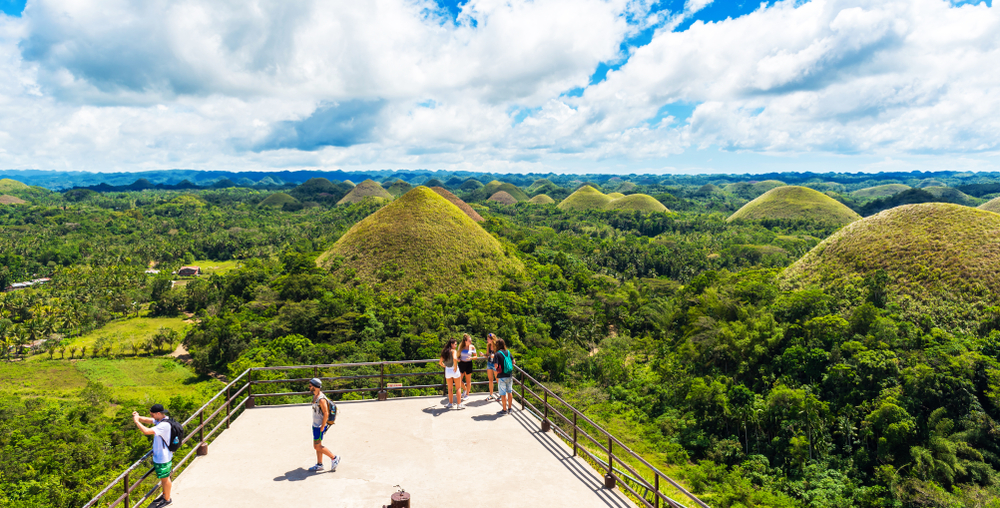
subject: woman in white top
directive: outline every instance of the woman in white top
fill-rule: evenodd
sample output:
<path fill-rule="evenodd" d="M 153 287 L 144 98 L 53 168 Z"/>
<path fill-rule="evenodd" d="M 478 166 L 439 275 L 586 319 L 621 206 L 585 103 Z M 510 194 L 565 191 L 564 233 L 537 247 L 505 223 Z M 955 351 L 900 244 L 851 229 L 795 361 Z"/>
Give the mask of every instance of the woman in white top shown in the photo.
<path fill-rule="evenodd" d="M 474 369 L 473 360 L 477 358 L 477 352 L 475 347 L 469 334 L 464 334 L 459 350 L 459 370 L 462 376 L 462 383 L 464 387 L 463 398 L 468 398 L 471 391 L 472 376 Z"/>
<path fill-rule="evenodd" d="M 439 361 L 439 365 L 445 368 L 445 374 L 446 384 L 448 388 L 448 397 L 449 403 L 447 407 L 449 409 L 457 407 L 459 409 L 466 409 L 462 403 L 461 384 L 461 374 L 458 367 L 458 352 L 455 347 L 458 342 L 454 339 L 449 339 L 441 354 Z M 457 398 L 457 406 L 453 402 L 453 393 Z"/>

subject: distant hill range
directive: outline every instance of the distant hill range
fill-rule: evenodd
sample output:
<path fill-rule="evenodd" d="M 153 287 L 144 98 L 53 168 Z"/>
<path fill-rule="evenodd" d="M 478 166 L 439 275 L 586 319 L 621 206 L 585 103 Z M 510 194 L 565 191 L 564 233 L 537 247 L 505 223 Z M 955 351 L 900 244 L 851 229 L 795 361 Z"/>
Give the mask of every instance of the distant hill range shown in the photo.
<path fill-rule="evenodd" d="M 669 186 L 676 185 L 712 185 L 737 191 L 746 191 L 745 199 L 752 199 L 779 184 L 810 186 L 840 184 L 849 192 L 877 185 L 869 182 L 892 180 L 911 187 L 926 187 L 930 184 L 944 183 L 974 197 L 1000 192 L 1000 172 L 974 173 L 952 171 L 893 173 L 786 173 L 713 175 L 630 175 L 626 177 L 609 174 L 561 174 L 549 173 L 509 174 L 420 169 L 411 170 L 325 171 L 310 170 L 288 171 L 231 171 L 175 169 L 134 172 L 99 173 L 78 171 L 64 171 L 0 169 L 0 179 L 12 179 L 29 185 L 55 190 L 85 188 L 100 192 L 140 191 L 147 189 L 171 189 L 175 190 L 229 187 L 252 187 L 276 190 L 288 189 L 314 178 L 325 178 L 334 183 L 349 181 L 360 182 L 371 179 L 377 182 L 401 180 L 412 186 L 443 183 L 442 187 L 454 191 L 471 191 L 494 182 L 507 183 L 528 190 L 527 194 L 532 196 L 544 193 L 559 200 L 566 196 L 553 193 L 561 188 L 567 195 L 585 181 L 595 184 L 605 191 L 627 193 L 633 190 L 636 184 Z M 512 194 L 518 201 L 524 201 L 523 196 Z"/>

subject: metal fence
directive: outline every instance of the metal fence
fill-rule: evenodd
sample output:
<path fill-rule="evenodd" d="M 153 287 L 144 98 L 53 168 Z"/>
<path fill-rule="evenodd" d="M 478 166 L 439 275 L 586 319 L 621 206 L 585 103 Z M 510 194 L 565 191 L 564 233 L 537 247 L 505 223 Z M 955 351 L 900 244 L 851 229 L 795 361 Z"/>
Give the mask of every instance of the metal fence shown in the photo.
<path fill-rule="evenodd" d="M 295 389 L 307 387 L 309 379 L 317 377 L 335 388 L 323 390 L 324 394 L 343 397 L 348 394 L 372 394 L 379 400 L 386 400 L 393 391 L 405 396 L 434 394 L 446 387 L 437 359 L 424 360 L 371 362 L 251 368 L 245 371 L 221 390 L 183 422 L 185 429 L 196 423 L 187 433 L 177 454 L 187 452 L 174 466 L 174 477 L 178 475 L 194 456 L 207 454 L 210 442 L 244 411 L 260 404 L 276 404 L 306 402 L 310 392 Z M 543 433 L 552 430 L 573 447 L 573 455 L 581 454 L 596 469 L 605 474 L 605 485 L 610 488 L 620 485 L 637 500 L 652 508 L 667 507 L 685 508 L 683 504 L 668 497 L 661 487 L 671 486 L 702 508 L 708 506 L 630 449 L 619 440 L 521 369 L 515 366 L 515 382 L 520 391 L 514 395 L 521 406 L 540 420 Z M 147 452 L 82 507 L 133 508 L 140 506 L 156 494 L 160 487 L 150 461 L 151 452 Z M 282 391 L 280 385 L 292 385 L 292 391 Z M 489 381 L 474 381 L 472 385 L 485 386 Z M 476 369 L 475 373 L 485 373 L 486 369 Z M 404 382 L 390 383 L 395 378 Z M 528 397 L 534 397 L 535 405 Z"/>

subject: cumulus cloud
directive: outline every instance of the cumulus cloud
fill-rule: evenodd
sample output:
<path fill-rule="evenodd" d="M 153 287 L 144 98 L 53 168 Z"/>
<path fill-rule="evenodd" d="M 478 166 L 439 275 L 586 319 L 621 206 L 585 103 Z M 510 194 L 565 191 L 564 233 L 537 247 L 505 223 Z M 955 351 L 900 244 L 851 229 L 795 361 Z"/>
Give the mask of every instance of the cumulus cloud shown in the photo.
<path fill-rule="evenodd" d="M 20 19 L 0 15 L 0 121 L 0 166 L 63 169 L 119 170 L 173 167 L 216 168 L 318 167 L 448 167 L 469 169 L 556 170 L 577 164 L 612 160 L 634 169 L 707 147 L 770 154 L 858 154 L 895 161 L 910 156 L 952 158 L 963 153 L 996 154 L 1000 124 L 1000 15 L 985 4 L 954 5 L 946 0 L 785 0 L 732 19 L 713 22 L 694 21 L 684 32 L 673 29 L 711 4 L 711 0 L 687 0 L 681 12 L 655 12 L 649 0 L 469 0 L 455 18 L 429 0 L 318 1 L 31 0 Z M 588 85 L 599 62 L 625 61 L 598 84 Z M 659 27 L 644 47 L 622 47 L 639 31 Z M 694 107 L 685 119 L 668 113 Z"/>

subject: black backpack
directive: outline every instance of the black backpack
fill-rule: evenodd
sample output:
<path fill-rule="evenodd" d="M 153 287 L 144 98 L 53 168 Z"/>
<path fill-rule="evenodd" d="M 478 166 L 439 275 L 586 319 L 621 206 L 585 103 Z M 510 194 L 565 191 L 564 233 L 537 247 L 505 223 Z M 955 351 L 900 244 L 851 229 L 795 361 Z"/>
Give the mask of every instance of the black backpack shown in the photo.
<path fill-rule="evenodd" d="M 183 425 L 172 418 L 167 417 L 163 420 L 166 421 L 170 427 L 170 438 L 168 443 L 166 443 L 169 451 L 174 452 L 180 448 L 185 437 L 185 433 Z"/>
<path fill-rule="evenodd" d="M 328 398 L 324 397 L 324 400 L 326 400 L 328 405 L 328 412 L 327 425 L 334 424 L 337 416 L 337 405 L 333 401 Z"/>

